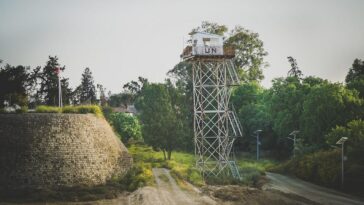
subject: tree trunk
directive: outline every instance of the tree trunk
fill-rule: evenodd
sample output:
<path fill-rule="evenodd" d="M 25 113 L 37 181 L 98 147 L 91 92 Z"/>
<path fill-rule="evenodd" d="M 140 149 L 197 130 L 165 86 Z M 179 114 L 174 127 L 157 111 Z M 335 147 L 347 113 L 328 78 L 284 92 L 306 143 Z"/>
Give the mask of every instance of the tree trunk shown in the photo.
<path fill-rule="evenodd" d="M 166 160 L 166 156 L 165 149 L 161 150 L 163 151 L 164 159 L 165 160 Z"/>
<path fill-rule="evenodd" d="M 172 150 L 168 150 L 168 160 L 171 160 L 171 156 Z"/>

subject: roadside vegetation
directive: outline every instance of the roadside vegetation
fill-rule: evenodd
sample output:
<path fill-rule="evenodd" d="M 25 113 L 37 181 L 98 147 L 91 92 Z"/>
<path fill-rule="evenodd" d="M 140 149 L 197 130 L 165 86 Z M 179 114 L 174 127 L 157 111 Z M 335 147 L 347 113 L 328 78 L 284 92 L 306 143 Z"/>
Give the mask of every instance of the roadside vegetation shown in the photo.
<path fill-rule="evenodd" d="M 161 169 L 161 167 L 170 169 L 173 177 L 183 186 L 183 180 L 187 181 L 197 186 L 201 186 L 205 184 L 198 170 L 194 169 L 194 155 L 189 153 L 181 152 L 175 152 L 170 160 L 165 160 L 164 156 L 162 151 L 155 151 L 152 147 L 148 146 L 143 143 L 139 142 L 131 142 L 128 149 L 133 158 L 134 163 L 132 168 L 127 175 L 122 181 L 126 186 L 125 188 L 130 191 L 132 191 L 140 187 L 154 184 L 154 178 L 152 174 L 152 168 L 156 167 Z"/>
<path fill-rule="evenodd" d="M 120 139 L 125 143 L 126 143 L 131 139 L 135 141 L 141 141 L 143 140 L 142 135 L 142 127 L 138 118 L 134 116 L 124 113 L 116 112 L 114 113 L 104 108 L 103 110 L 107 119 L 113 127 L 115 132 L 116 132 Z M 105 113 L 106 110 L 107 113 Z"/>
<path fill-rule="evenodd" d="M 124 185 L 126 190 L 133 191 L 140 187 L 154 184 L 154 178 L 152 174 L 152 168 L 166 168 L 171 170 L 171 174 L 182 188 L 186 186 L 185 182 L 188 182 L 198 187 L 201 187 L 205 185 L 214 185 L 235 184 L 246 185 L 256 187 L 260 187 L 264 182 L 265 171 L 269 167 L 273 166 L 275 162 L 268 160 L 255 161 L 247 158 L 242 157 L 237 160 L 240 171 L 242 175 L 242 179 L 240 180 L 234 179 L 230 177 L 209 177 L 204 180 L 199 171 L 195 167 L 195 156 L 191 153 L 178 151 L 174 152 L 170 160 L 165 159 L 162 151 L 157 151 L 141 142 L 130 142 L 128 148 L 129 152 L 133 155 L 134 164 L 132 168 L 129 172 L 126 177 L 122 179 L 120 183 Z"/>
<path fill-rule="evenodd" d="M 332 130 L 326 137 L 326 140 L 331 144 L 335 144 L 336 140 L 342 136 L 348 137 L 351 140 L 347 142 L 345 147 L 347 160 L 344 161 L 345 169 L 345 182 L 343 187 L 341 184 L 341 147 L 336 146 L 332 146 L 329 148 L 306 154 L 291 159 L 285 162 L 269 168 L 270 171 L 293 175 L 305 180 L 310 181 L 323 186 L 335 188 L 355 194 L 360 196 L 364 196 L 364 191 L 360 188 L 364 182 L 364 163 L 363 159 L 364 153 L 364 120 L 355 120 L 350 122 L 345 126 L 338 126 Z"/>

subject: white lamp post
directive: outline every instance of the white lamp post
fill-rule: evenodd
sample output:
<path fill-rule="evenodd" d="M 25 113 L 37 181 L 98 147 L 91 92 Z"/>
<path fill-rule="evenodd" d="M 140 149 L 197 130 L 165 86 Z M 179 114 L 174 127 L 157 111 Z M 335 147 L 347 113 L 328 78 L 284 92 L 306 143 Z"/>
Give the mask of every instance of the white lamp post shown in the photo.
<path fill-rule="evenodd" d="M 257 155 L 256 153 L 257 157 L 257 160 L 259 160 L 259 148 L 261 144 L 259 138 L 259 133 L 263 131 L 261 130 L 257 130 L 253 133 L 256 134 L 256 139 L 257 139 L 256 143 L 257 149 Z"/>
<path fill-rule="evenodd" d="M 341 162 L 342 160 L 341 166 L 342 164 L 341 176 L 342 174 L 341 179 L 341 184 L 343 187 L 344 181 L 344 143 L 349 139 L 346 137 L 341 137 L 336 143 L 336 144 L 341 145 L 342 148 L 341 153 L 342 158 Z"/>
<path fill-rule="evenodd" d="M 294 146 L 293 151 L 293 155 L 295 159 L 295 155 L 296 143 L 296 135 L 301 131 L 297 130 L 292 131 L 289 135 L 294 137 L 293 138 L 291 137 L 286 137 L 289 139 L 293 141 L 293 148 Z"/>

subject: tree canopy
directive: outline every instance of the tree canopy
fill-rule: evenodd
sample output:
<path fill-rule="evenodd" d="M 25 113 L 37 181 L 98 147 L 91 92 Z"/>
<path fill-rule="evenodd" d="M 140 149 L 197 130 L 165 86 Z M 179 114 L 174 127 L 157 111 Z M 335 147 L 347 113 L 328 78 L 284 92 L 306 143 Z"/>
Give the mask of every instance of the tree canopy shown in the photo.
<path fill-rule="evenodd" d="M 126 143 L 131 139 L 137 140 L 141 141 L 143 139 L 142 137 L 141 126 L 137 117 L 129 115 L 130 114 L 116 112 L 111 114 L 110 119 L 109 119 L 115 130 L 119 135 L 121 139 L 124 143 Z"/>
<path fill-rule="evenodd" d="M 165 158 L 170 159 L 172 151 L 176 149 L 179 143 L 183 142 L 181 137 L 184 133 L 183 126 L 183 120 L 178 117 L 179 107 L 176 107 L 171 93 L 171 89 L 165 84 L 158 84 L 152 83 L 147 85 L 146 85 L 139 96 L 136 101 L 136 107 L 140 112 L 140 117 L 142 124 L 143 135 L 145 142 L 153 146 L 153 147 L 161 149 L 165 154 Z"/>
<path fill-rule="evenodd" d="M 39 89 L 38 89 L 35 97 L 38 101 L 47 105 L 51 105 L 56 106 L 58 105 L 58 77 L 56 71 L 58 68 L 60 73 L 67 68 L 64 66 L 60 66 L 57 56 L 49 56 L 49 60 L 47 61 L 45 66 L 41 69 L 40 67 L 36 68 L 36 76 L 39 82 Z M 63 104 L 69 104 L 71 100 L 72 94 L 72 90 L 69 86 L 68 78 L 61 77 L 62 96 Z"/>
<path fill-rule="evenodd" d="M 359 59 L 355 59 L 345 79 L 346 85 L 347 83 L 348 88 L 357 90 L 359 92 L 359 96 L 362 98 L 364 98 L 364 61 L 363 61 Z"/>
<path fill-rule="evenodd" d="M 0 67 L 0 108 L 5 106 L 5 102 L 10 106 L 16 104 L 22 106 L 27 105 L 28 98 L 27 94 L 30 87 L 30 81 L 31 75 L 29 67 L 19 66 L 14 67 L 8 64 L 4 67 Z"/>
<path fill-rule="evenodd" d="M 87 67 L 82 74 L 81 83 L 79 87 L 80 91 L 80 103 L 85 104 L 95 104 L 96 102 L 96 88 L 94 84 L 94 81 L 91 70 Z"/>

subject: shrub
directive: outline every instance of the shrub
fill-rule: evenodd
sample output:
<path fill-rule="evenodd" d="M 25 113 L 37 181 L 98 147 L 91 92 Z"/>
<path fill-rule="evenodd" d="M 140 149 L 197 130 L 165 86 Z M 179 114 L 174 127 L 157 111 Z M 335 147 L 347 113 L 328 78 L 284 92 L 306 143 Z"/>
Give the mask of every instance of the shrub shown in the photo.
<path fill-rule="evenodd" d="M 121 180 L 120 183 L 123 188 L 129 191 L 134 191 L 140 187 L 151 185 L 154 183 L 153 173 L 152 172 L 152 168 L 150 164 L 141 162 L 138 162 L 133 164 L 133 166 L 128 172 Z"/>
<path fill-rule="evenodd" d="M 109 106 L 103 106 L 102 109 L 103 114 L 105 118 L 109 121 L 112 119 L 110 119 L 112 112 L 113 114 L 113 109 Z"/>
<path fill-rule="evenodd" d="M 257 186 L 258 182 L 262 176 L 262 172 L 257 169 L 253 168 L 244 168 L 239 171 L 242 173 L 242 183 L 249 186 Z"/>
<path fill-rule="evenodd" d="M 131 139 L 138 140 L 142 140 L 141 124 L 140 123 L 138 119 L 134 116 L 129 115 L 125 113 L 112 113 L 110 117 L 111 124 L 112 124 L 115 130 L 121 137 L 121 138 L 123 142 L 128 142 L 130 138 Z"/>
<path fill-rule="evenodd" d="M 292 174 L 302 179 L 316 183 L 322 185 L 330 187 L 338 187 L 340 178 L 340 160 L 341 158 L 339 149 L 332 150 L 323 150 L 313 153 L 305 155 L 305 156 L 289 160 L 287 162 L 277 166 L 270 169 L 270 171 Z"/>
<path fill-rule="evenodd" d="M 73 107 L 77 110 L 77 113 L 85 114 L 90 113 L 92 113 L 99 117 L 102 117 L 103 115 L 101 110 L 99 106 L 95 105 L 79 105 L 81 106 L 77 106 Z"/>
<path fill-rule="evenodd" d="M 62 108 L 62 112 L 65 113 L 78 113 L 78 111 L 75 106 L 66 106 Z"/>
<path fill-rule="evenodd" d="M 19 110 L 18 108 L 16 111 L 16 113 L 27 113 L 28 111 L 28 107 L 26 106 L 21 106 Z"/>
<path fill-rule="evenodd" d="M 36 112 L 41 113 L 61 113 L 62 109 L 60 107 L 50 106 L 40 105 L 42 106 L 37 106 L 36 108 Z"/>

